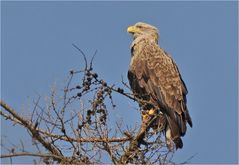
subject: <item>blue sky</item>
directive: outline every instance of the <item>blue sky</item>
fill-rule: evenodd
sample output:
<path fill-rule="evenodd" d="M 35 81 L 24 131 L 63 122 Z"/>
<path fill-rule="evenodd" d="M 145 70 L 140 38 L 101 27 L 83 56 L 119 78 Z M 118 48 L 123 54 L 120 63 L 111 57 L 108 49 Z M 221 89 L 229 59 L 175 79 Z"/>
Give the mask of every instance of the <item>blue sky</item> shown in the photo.
<path fill-rule="evenodd" d="M 180 70 L 189 92 L 188 97 L 188 106 L 193 122 L 193 129 L 189 128 L 186 135 L 183 139 L 184 143 L 184 149 L 176 151 L 174 160 L 181 162 L 193 155 L 197 154 L 190 162 L 195 164 L 210 163 L 238 163 L 238 113 L 237 109 L 238 75 L 237 69 L 238 55 L 238 7 L 237 2 L 192 2 L 188 1 L 176 2 L 171 1 L 167 2 L 160 2 L 1 2 L 1 9 L 1 95 L 2 99 L 20 111 L 28 107 L 32 100 L 39 94 L 43 96 L 49 94 L 51 85 L 55 83 L 62 85 L 70 69 L 83 67 L 83 61 L 79 54 L 71 44 L 75 42 L 90 58 L 97 49 L 98 52 L 94 62 L 95 68 L 104 79 L 111 83 L 120 84 L 122 75 L 126 81 L 127 72 L 130 59 L 130 46 L 132 39 L 126 30 L 128 26 L 140 21 L 149 23 L 159 28 L 160 34 L 160 44 L 175 60 Z M 118 99 L 119 106 L 115 115 L 124 116 L 125 121 L 139 122 L 139 115 L 127 110 L 132 102 Z M 13 141 L 18 142 L 19 137 L 24 138 L 26 133 L 18 127 L 9 126 L 8 122 L 1 120 L 2 135 L 9 135 Z M 19 162 L 30 162 L 28 158 L 20 158 Z"/>

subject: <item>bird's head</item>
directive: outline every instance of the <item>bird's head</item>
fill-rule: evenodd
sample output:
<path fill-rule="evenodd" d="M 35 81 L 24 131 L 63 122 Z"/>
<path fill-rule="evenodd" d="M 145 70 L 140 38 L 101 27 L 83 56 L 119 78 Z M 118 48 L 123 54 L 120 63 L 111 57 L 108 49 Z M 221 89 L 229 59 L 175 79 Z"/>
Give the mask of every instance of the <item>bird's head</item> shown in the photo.
<path fill-rule="evenodd" d="M 136 39 L 138 37 L 143 37 L 143 36 L 152 38 L 157 42 L 159 37 L 159 33 L 157 28 L 153 26 L 146 23 L 140 22 L 139 22 L 132 26 L 129 26 L 127 30 L 128 32 L 133 34 L 134 39 Z"/>

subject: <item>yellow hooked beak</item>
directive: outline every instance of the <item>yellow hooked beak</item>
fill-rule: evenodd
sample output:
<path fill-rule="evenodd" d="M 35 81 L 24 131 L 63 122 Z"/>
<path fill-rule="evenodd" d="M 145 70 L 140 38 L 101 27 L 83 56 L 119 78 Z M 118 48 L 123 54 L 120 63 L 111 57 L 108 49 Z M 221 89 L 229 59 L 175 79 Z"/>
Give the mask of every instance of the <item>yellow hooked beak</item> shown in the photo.
<path fill-rule="evenodd" d="M 131 33 L 135 33 L 140 32 L 140 29 L 134 26 L 130 26 L 127 28 L 127 32 Z"/>

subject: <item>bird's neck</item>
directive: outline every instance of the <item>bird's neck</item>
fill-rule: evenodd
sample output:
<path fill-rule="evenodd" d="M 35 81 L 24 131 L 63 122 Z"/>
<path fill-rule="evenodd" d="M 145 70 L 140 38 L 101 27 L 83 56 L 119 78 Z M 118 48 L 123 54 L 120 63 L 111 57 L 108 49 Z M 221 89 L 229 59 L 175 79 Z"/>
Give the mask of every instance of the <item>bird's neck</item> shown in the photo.
<path fill-rule="evenodd" d="M 141 44 L 142 44 L 142 48 L 145 42 L 145 44 L 148 43 L 153 43 L 158 44 L 158 38 L 156 37 L 149 36 L 143 35 L 141 36 L 135 37 L 132 43 L 130 49 L 131 47 L 131 53 L 133 57 L 133 51 L 135 46 Z"/>
<path fill-rule="evenodd" d="M 157 45 L 158 43 L 158 35 L 154 34 L 149 34 L 147 35 L 134 35 L 134 39 L 131 45 L 131 47 L 134 46 L 134 45 L 139 43 L 143 40 L 153 43 L 154 41 Z"/>

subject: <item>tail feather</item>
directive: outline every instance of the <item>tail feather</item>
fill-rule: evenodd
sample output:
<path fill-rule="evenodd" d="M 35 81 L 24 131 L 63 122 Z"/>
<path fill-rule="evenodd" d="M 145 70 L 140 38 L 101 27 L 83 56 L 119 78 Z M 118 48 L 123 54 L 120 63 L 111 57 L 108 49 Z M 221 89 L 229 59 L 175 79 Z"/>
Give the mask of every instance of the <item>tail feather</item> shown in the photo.
<path fill-rule="evenodd" d="M 166 115 L 167 123 L 169 128 L 167 129 L 170 129 L 171 135 L 171 136 L 174 140 L 174 138 L 180 136 L 181 132 L 180 130 L 181 130 L 178 125 L 179 124 L 175 124 L 177 123 L 172 119 L 170 119 L 172 118 Z"/>
<path fill-rule="evenodd" d="M 172 132 L 169 126 L 168 128 L 167 126 L 165 135 L 166 141 L 166 143 L 169 150 L 172 151 L 173 149 L 173 142 L 175 145 L 177 150 L 179 147 L 180 149 L 183 148 L 183 143 L 181 137 L 180 139 L 180 135 L 174 136 L 173 138 L 172 133 Z"/>
<path fill-rule="evenodd" d="M 166 114 L 167 123 L 166 134 L 167 145 L 169 149 L 172 148 L 171 145 L 168 145 L 172 142 L 170 141 L 173 141 L 176 147 L 176 149 L 181 148 L 183 147 L 183 143 L 181 138 L 180 138 L 182 135 L 182 127 L 181 129 L 179 124 L 178 126 L 179 123 L 177 123 L 172 119 L 168 116 Z M 184 128 L 185 130 L 184 131 L 187 129 L 185 128 Z M 185 123 L 180 123 L 183 124 Z"/>
<path fill-rule="evenodd" d="M 179 149 L 183 148 L 183 143 L 181 138 L 179 137 L 178 137 L 172 141 L 175 143 L 176 149 L 181 148 Z"/>

